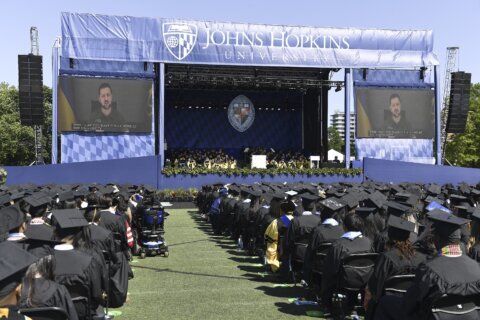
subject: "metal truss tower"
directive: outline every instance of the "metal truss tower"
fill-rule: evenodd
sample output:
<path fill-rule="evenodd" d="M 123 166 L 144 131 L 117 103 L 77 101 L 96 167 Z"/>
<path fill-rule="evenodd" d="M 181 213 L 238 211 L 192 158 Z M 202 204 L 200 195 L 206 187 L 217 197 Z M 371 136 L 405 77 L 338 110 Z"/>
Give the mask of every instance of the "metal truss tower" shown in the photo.
<path fill-rule="evenodd" d="M 42 125 L 34 125 L 35 143 L 35 163 L 36 165 L 40 164 L 44 164 L 43 153 L 43 135 L 42 131 L 43 127 Z M 30 27 L 30 34 L 31 54 L 39 56 L 39 48 L 38 31 L 36 27 Z"/>

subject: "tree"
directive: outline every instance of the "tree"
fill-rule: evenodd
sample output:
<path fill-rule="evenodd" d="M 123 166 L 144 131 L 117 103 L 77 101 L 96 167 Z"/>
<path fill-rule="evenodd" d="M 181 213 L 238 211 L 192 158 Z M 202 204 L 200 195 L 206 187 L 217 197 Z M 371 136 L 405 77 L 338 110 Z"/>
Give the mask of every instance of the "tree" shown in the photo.
<path fill-rule="evenodd" d="M 0 165 L 28 165 L 35 160 L 34 137 L 34 132 L 33 127 L 21 125 L 18 103 L 18 90 L 4 82 L 0 84 Z M 45 162 L 49 162 L 50 157 L 51 135 L 52 92 L 50 88 L 44 86 L 44 97 L 45 121 L 46 125 L 43 129 L 43 135 L 44 155 Z"/>
<path fill-rule="evenodd" d="M 466 167 L 480 167 L 480 83 L 472 85 L 470 93 L 470 106 L 468 116 L 464 133 L 455 135 L 453 139 L 447 142 L 446 151 L 446 159 L 454 165 Z"/>
<path fill-rule="evenodd" d="M 342 152 L 343 148 L 344 142 L 336 128 L 332 126 L 328 128 L 328 139 L 329 149 L 333 149 L 339 152 Z"/>

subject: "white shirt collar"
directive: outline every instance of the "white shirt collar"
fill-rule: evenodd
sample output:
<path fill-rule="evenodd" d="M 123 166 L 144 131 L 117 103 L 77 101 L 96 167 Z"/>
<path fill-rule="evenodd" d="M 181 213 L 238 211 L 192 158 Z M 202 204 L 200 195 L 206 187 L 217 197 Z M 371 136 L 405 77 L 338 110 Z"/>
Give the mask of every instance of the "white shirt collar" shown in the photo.
<path fill-rule="evenodd" d="M 74 249 L 73 245 L 69 244 L 59 244 L 54 247 L 54 250 L 61 251 L 67 251 L 72 250 Z"/>

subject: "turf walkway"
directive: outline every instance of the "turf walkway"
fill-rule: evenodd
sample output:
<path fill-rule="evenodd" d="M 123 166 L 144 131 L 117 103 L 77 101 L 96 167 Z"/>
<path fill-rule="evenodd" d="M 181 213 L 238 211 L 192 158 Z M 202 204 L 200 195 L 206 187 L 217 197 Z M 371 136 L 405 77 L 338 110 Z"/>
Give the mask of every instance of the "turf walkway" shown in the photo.
<path fill-rule="evenodd" d="M 124 307 L 114 310 L 123 313 L 115 319 L 167 319 L 171 320 L 190 319 L 291 319 L 294 314 L 296 319 L 313 319 L 306 314 L 318 309 L 314 306 L 297 306 L 288 300 L 304 293 L 303 289 L 280 285 L 272 275 L 265 273 L 257 258 L 248 256 L 243 252 L 237 250 L 234 242 L 224 237 L 214 236 L 210 231 L 210 226 L 201 220 L 195 210 L 169 210 L 171 216 L 165 221 L 166 237 L 170 253 L 169 257 L 148 257 L 143 260 L 136 258 L 132 262 L 135 278 L 130 281 L 129 294 L 129 301 Z"/>

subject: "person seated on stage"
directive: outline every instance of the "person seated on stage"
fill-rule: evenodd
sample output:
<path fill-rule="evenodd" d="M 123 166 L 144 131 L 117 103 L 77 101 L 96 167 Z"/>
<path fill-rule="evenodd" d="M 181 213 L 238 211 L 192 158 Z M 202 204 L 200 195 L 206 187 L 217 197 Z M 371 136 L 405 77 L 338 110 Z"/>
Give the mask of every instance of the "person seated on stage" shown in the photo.
<path fill-rule="evenodd" d="M 415 251 L 413 246 L 409 239 L 410 235 L 415 229 L 415 224 L 397 216 L 391 215 L 388 220 L 388 239 L 386 251 L 380 254 L 375 266 L 374 271 L 369 280 L 365 295 L 364 306 L 367 311 L 368 318 L 373 319 L 373 315 L 375 311 L 376 305 L 382 296 L 386 279 L 396 275 L 410 274 L 414 274 L 416 269 L 420 263 L 427 261 L 425 256 Z"/>
<path fill-rule="evenodd" d="M 79 319 L 69 292 L 64 286 L 55 282 L 54 270 L 55 268 L 55 261 L 53 255 L 48 255 L 30 265 L 23 280 L 22 284 L 21 295 L 19 303 L 20 308 L 58 307 L 64 310 L 68 314 L 68 319 L 73 320 Z"/>
<path fill-rule="evenodd" d="M 363 237 L 363 226 L 362 219 L 355 213 L 350 212 L 345 216 L 344 223 L 344 227 L 347 232 L 339 239 L 333 243 L 325 258 L 325 266 L 322 278 L 322 282 L 321 297 L 325 315 L 331 314 L 333 305 L 332 300 L 337 283 L 337 277 L 340 270 L 342 260 L 350 255 L 354 253 L 369 253 L 373 252 L 372 241 L 367 237 Z M 356 295 L 347 294 L 347 303 L 349 310 L 353 310 L 353 305 L 355 301 Z"/>
<path fill-rule="evenodd" d="M 435 208 L 427 215 L 433 224 L 433 234 L 435 246 L 439 254 L 417 268 L 414 283 L 403 297 L 385 296 L 380 299 L 375 315 L 375 319 L 387 320 L 392 319 L 428 319 L 431 312 L 432 303 L 437 299 L 445 295 L 469 296 L 474 295 L 480 295 L 480 265 L 475 261 L 462 252 L 460 243 L 461 235 L 460 227 L 469 221 L 461 218 Z M 452 316 L 453 319 L 462 318 L 462 316 Z"/>
<path fill-rule="evenodd" d="M 18 303 L 21 293 L 21 282 L 27 268 L 33 263 L 38 260 L 38 258 L 22 249 L 18 246 L 8 241 L 0 242 L 0 319 L 31 319 L 18 313 Z"/>
<path fill-rule="evenodd" d="M 193 158 L 189 157 L 187 161 L 187 168 L 192 169 L 194 169 L 196 166 L 196 162 Z"/>
<path fill-rule="evenodd" d="M 232 157 L 231 156 L 228 162 L 228 165 L 229 169 L 236 169 L 237 167 L 237 160 Z"/>

